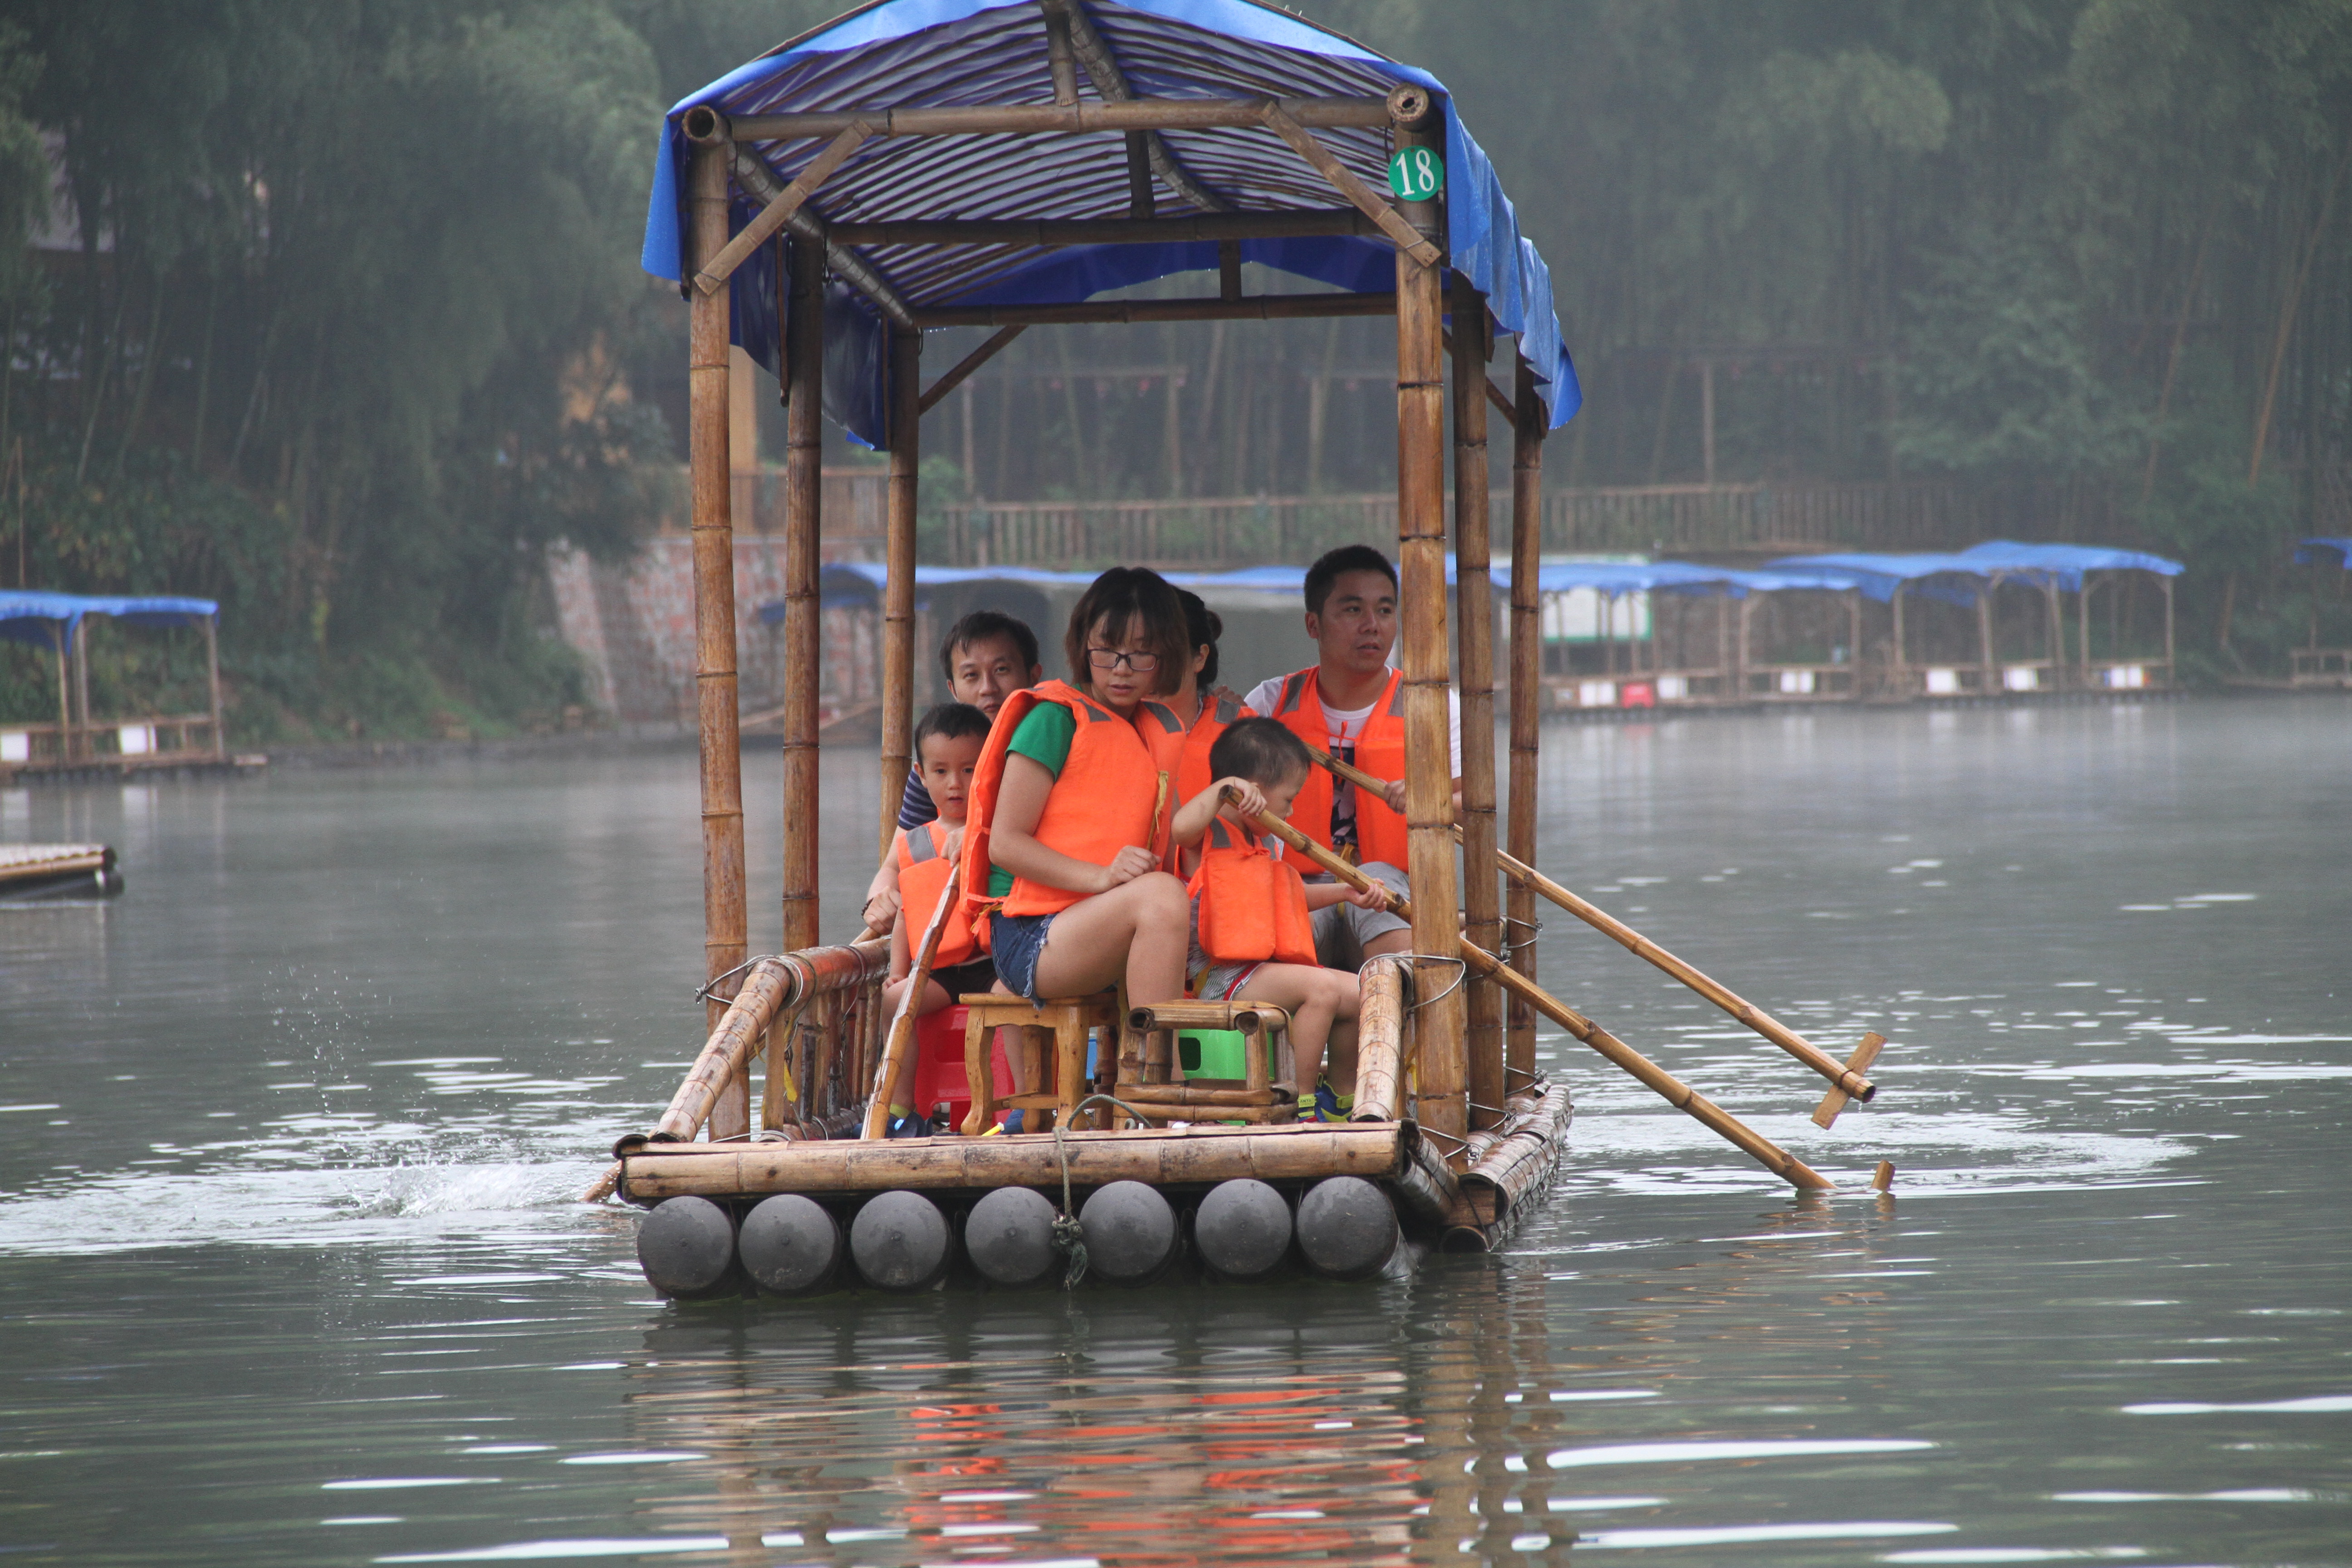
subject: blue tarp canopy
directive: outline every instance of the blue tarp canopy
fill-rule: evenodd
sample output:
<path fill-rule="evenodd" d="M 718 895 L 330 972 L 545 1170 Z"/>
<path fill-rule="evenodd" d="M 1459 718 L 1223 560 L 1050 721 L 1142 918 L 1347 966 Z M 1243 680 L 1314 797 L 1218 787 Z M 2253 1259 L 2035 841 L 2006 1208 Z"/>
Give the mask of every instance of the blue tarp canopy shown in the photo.
<path fill-rule="evenodd" d="M 2181 563 L 2150 553 L 2127 550 L 2066 544 L 2037 544 L 1999 540 L 1978 544 L 1959 553 L 1959 559 L 1981 563 L 1987 570 L 2006 575 L 2026 576 L 2038 583 L 2049 581 L 2067 592 L 2080 592 L 2084 574 L 2091 571 L 2139 570 L 2167 576 L 2179 575 L 2184 569 Z"/>
<path fill-rule="evenodd" d="M 191 625 L 217 615 L 217 603 L 206 599 L 170 596 L 89 596 L 26 590 L 0 590 L 0 637 L 47 648 L 73 637 L 82 616 L 100 614 L 138 625 L 174 626 Z"/>
<path fill-rule="evenodd" d="M 1436 91 L 1445 122 L 1448 260 L 1485 295 L 1503 331 L 1517 335 L 1555 428 L 1577 412 L 1581 393 L 1558 324 L 1548 268 L 1526 237 L 1488 161 L 1435 78 L 1255 0 L 1084 0 L 1086 13 L 1139 97 L 1154 99 L 1376 98 L 1408 81 Z M 878 0 L 773 50 L 679 101 L 663 122 L 643 251 L 645 269 L 667 279 L 683 278 L 688 144 L 679 122 L 688 109 L 705 104 L 728 116 L 1053 102 L 1044 14 L 1034 0 Z M 1126 147 L 1119 135 L 992 134 L 985 136 L 872 136 L 830 176 L 804 209 L 830 221 L 1118 219 L 1129 212 Z M 897 245 L 865 247 L 860 257 L 913 308 L 1069 303 L 1177 273 L 1217 270 L 1216 242 L 1059 247 Z M 1337 191 L 1270 131 L 1226 128 L 1160 132 L 1171 154 L 1210 192 L 1239 212 L 1328 211 L 1344 205 Z M 887 440 L 887 324 L 868 299 L 836 281 L 826 291 L 825 410 L 868 447 Z M 1391 289 L 1395 252 L 1387 238 L 1337 236 L 1241 241 L 1241 259 L 1349 292 Z M 733 341 L 772 374 L 778 367 L 776 247 L 765 245 L 730 278 Z M 1385 131 L 1323 128 L 1314 134 L 1375 190 L 1387 184 Z M 758 144 L 755 148 L 781 184 L 797 176 L 826 146 L 820 137 Z M 1160 184 L 1153 191 L 1160 216 L 1198 216 Z M 730 203 L 730 233 L 751 221 L 757 205 L 738 188 Z M 1080 103 L 1101 102 L 1085 71 L 1078 72 Z"/>
<path fill-rule="evenodd" d="M 1587 589 L 1612 595 L 1651 591 L 1741 595 L 1744 589 L 1735 581 L 1740 574 L 1730 570 L 1675 562 L 1638 563 L 1637 562 L 1548 562 L 1539 567 L 1538 584 L 1541 593 L 1559 593 Z"/>
<path fill-rule="evenodd" d="M 2295 564 L 2328 564 L 2326 556 L 2317 552 L 2333 550 L 2336 554 L 2338 563 L 2347 570 L 2352 570 L 2352 537 L 2320 536 L 2302 540 L 2293 557 Z"/>

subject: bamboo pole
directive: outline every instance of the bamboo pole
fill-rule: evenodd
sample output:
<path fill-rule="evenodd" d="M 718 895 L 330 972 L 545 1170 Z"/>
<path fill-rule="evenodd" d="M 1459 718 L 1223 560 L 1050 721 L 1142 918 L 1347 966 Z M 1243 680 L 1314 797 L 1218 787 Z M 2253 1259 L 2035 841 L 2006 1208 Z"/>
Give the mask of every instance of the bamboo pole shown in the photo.
<path fill-rule="evenodd" d="M 982 1190 L 1013 1184 L 1059 1189 L 1065 1161 L 1074 1181 L 1096 1186 L 1124 1179 L 1159 1186 L 1207 1184 L 1244 1176 L 1271 1181 L 1309 1180 L 1334 1174 L 1355 1174 L 1377 1181 L 1407 1181 L 1414 1134 L 1400 1123 L 1332 1125 L 1307 1123 L 1273 1127 L 1076 1131 L 1055 1136 L 1030 1136 L 709 1144 L 622 1142 L 625 1197 L 642 1205 L 685 1194 L 728 1196 L 775 1192 L 814 1194 L 891 1190 Z"/>
<path fill-rule="evenodd" d="M 821 444 L 824 299 L 822 246 L 796 237 L 792 244 L 787 345 L 789 384 L 786 453 L 784 572 L 784 677 L 786 683 L 782 746 L 782 945 L 787 951 L 814 946 L 820 941 L 818 889 L 819 792 L 817 698 L 821 667 L 821 611 L 818 591 L 822 494 Z"/>
<path fill-rule="evenodd" d="M 877 1140 L 887 1135 L 889 1110 L 888 1093 L 914 1046 L 914 1037 L 921 1003 L 948 919 L 959 900 L 962 866 L 961 856 L 951 866 L 942 896 L 929 916 L 913 957 L 906 989 L 892 1017 L 887 1043 L 877 1068 L 861 1136 Z"/>
<path fill-rule="evenodd" d="M 1559 905 L 1695 991 L 1852 1097 L 1867 1101 L 1875 1097 L 1876 1086 L 1852 1068 L 1835 1061 L 1776 1019 L 1515 857 L 1497 852 L 1498 865 L 1517 882 Z M 1381 791 L 1385 782 L 1311 747 L 1310 757 L 1335 775 L 1361 790 Z"/>
<path fill-rule="evenodd" d="M 914 598 L 919 500 L 921 333 L 894 327 L 891 333 L 889 464 L 886 549 L 887 574 L 883 597 L 884 620 L 878 854 L 888 854 L 911 756 L 914 658 Z"/>
<path fill-rule="evenodd" d="M 1233 320 L 1276 320 L 1387 315 L 1397 307 L 1393 294 L 1370 292 L 1257 296 L 1233 301 L 1221 299 L 1097 300 L 1068 304 L 949 307 L 917 310 L 915 319 L 923 328 L 1052 324 L 1180 322 Z"/>
<path fill-rule="evenodd" d="M 1398 516 L 1403 718 L 1406 739 L 1410 881 L 1420 893 L 1412 932 L 1414 952 L 1451 959 L 1460 937 L 1455 851 L 1447 830 L 1452 818 L 1445 566 L 1445 378 L 1440 340 L 1443 297 L 1441 270 L 1411 249 L 1397 252 Z M 1438 1131 L 1457 1139 L 1467 1131 L 1465 998 L 1459 986 L 1422 1005 L 1416 1023 L 1420 1120 Z M 1433 202 L 1408 204 L 1406 216 L 1423 236 L 1438 233 L 1439 216 Z M 1442 135 L 1409 128 L 1400 132 L 1400 145 L 1436 146 L 1442 157 Z"/>
<path fill-rule="evenodd" d="M 1453 353 L 1454 522 L 1460 672 L 1459 676 L 1465 936 L 1490 952 L 1504 947 L 1496 864 L 1493 618 L 1486 363 L 1491 352 L 1486 301 L 1465 277 L 1456 272 L 1452 280 Z M 1465 1004 L 1470 1126 L 1483 1128 L 1498 1121 L 1507 1092 L 1501 994 L 1490 985 L 1469 987 Z"/>
<path fill-rule="evenodd" d="M 1475 973 L 1494 978 L 1514 995 L 1521 997 L 1605 1058 L 1797 1187 L 1828 1189 L 1830 1183 L 1634 1049 L 1477 947 L 1457 937 L 1455 947 L 1466 967 Z M 1341 881 L 1362 891 L 1376 886 L 1361 872 L 1279 819 L 1261 811 L 1249 819 L 1254 827 L 1277 837 Z M 1411 900 L 1393 900 L 1391 906 L 1399 914 L 1412 915 L 1418 906 Z M 1427 1051 L 1423 1049 L 1423 1102 L 1426 1109 Z"/>
<path fill-rule="evenodd" d="M 1165 244 L 1245 239 L 1377 235 L 1383 232 L 1373 220 L 1353 206 L 1342 208 L 1196 215 L 1148 218 L 994 220 L 920 219 L 834 223 L 827 231 L 835 244 L 865 246 L 933 245 L 1045 248 L 1112 244 Z"/>
<path fill-rule="evenodd" d="M 73 736 L 69 647 L 74 626 L 69 623 L 52 623 L 51 636 L 58 660 L 58 685 L 59 710 L 58 742 L 60 761 L 71 761 L 73 753 Z"/>
<path fill-rule="evenodd" d="M 208 686 L 213 741 L 213 753 L 216 759 L 225 756 L 225 738 L 222 723 L 222 695 L 217 642 L 216 613 L 204 618 L 203 622 L 206 648 Z"/>
<path fill-rule="evenodd" d="M 89 695 L 89 643 L 93 617 L 85 614 L 74 626 L 72 634 L 75 692 L 79 719 L 76 734 L 82 760 L 92 760 L 96 756 L 94 722 Z"/>
<path fill-rule="evenodd" d="M 824 241 L 828 265 L 833 274 L 866 295 L 888 320 L 902 327 L 913 328 L 913 312 L 902 296 L 855 249 L 832 238 L 827 224 L 804 208 L 792 212 L 782 226 L 793 237 Z M 751 147 L 737 144 L 731 166 L 739 184 L 757 200 L 772 203 L 785 189 L 768 164 Z M 779 339 L 781 343 L 783 323 L 779 311 Z"/>
<path fill-rule="evenodd" d="M 1136 96 L 1118 61 L 1100 36 L 1086 8 L 1076 0 L 1039 0 L 1050 22 L 1059 17 L 1066 26 L 1071 51 L 1086 70 L 1100 99 L 1108 105 L 1132 102 Z M 1145 167 L 1179 200 L 1204 212 L 1223 212 L 1230 205 L 1201 183 L 1183 164 L 1155 130 L 1128 132 L 1130 159 L 1139 148 Z M 1130 206 L 1138 205 L 1131 191 Z M 1076 104 L 1075 91 L 1069 102 Z"/>
<path fill-rule="evenodd" d="M 690 1142 L 706 1121 L 709 1121 L 731 1084 L 746 1081 L 750 1059 L 781 1008 L 790 1004 L 802 986 L 793 965 L 782 958 L 766 958 L 754 963 L 745 973 L 690 1069 L 656 1125 L 656 1138 L 666 1141 Z"/>
<path fill-rule="evenodd" d="M 1135 99 L 1121 102 L 932 107 L 742 116 L 731 120 L 731 133 L 737 141 L 760 142 L 836 136 L 862 119 L 877 137 L 1012 134 L 1075 134 L 1163 130 L 1253 129 L 1262 127 L 1269 102 L 1301 126 L 1320 129 L 1384 129 L 1392 122 L 1387 98 Z"/>
<path fill-rule="evenodd" d="M 1277 104 L 1268 103 L 1263 112 L 1263 122 L 1363 214 L 1380 226 L 1401 250 L 1426 268 L 1436 268 L 1443 263 L 1443 252 L 1433 239 L 1376 192 Z"/>
<path fill-rule="evenodd" d="M 1362 967 L 1355 1104 L 1349 1120 L 1360 1121 L 1398 1121 L 1402 1111 L 1402 1049 L 1407 1014 L 1404 994 L 1407 984 L 1408 960 L 1392 955 L 1373 958 Z"/>
<path fill-rule="evenodd" d="M 927 413 L 1025 331 L 1025 325 L 1017 324 L 1002 328 L 939 378 L 930 387 L 920 392 L 918 413 Z M 977 490 L 971 478 L 970 412 L 968 399 L 965 413 L 964 444 L 966 454 L 964 468 L 968 490 Z"/>
<path fill-rule="evenodd" d="M 807 167 L 769 202 L 716 255 L 707 258 L 693 279 L 694 289 L 706 295 L 724 285 L 730 276 L 796 214 L 823 183 L 854 154 L 872 132 L 864 121 L 855 121 L 834 139 Z"/>
<path fill-rule="evenodd" d="M 1527 865 L 1535 863 L 1539 768 L 1542 632 L 1540 622 L 1541 486 L 1545 414 L 1536 390 L 1534 366 L 1515 351 L 1512 518 L 1510 724 L 1511 758 L 1507 834 L 1509 852 Z M 1530 981 L 1537 977 L 1533 891 L 1514 881 L 1507 900 L 1512 966 Z M 1535 1013 L 1524 1001 L 1514 998 L 1508 1007 L 1506 1080 L 1528 1081 L 1535 1073 Z"/>
<path fill-rule="evenodd" d="M 702 822 L 706 974 L 714 978 L 740 966 L 747 952 L 730 452 L 730 294 L 723 291 L 693 297 L 690 305 L 690 466 L 700 808 Z M 696 255 L 709 258 L 726 243 L 728 217 L 728 148 L 721 140 L 695 146 L 691 172 L 691 208 Z M 723 994 L 707 1005 L 708 1026 L 715 1028 L 727 1005 Z"/>

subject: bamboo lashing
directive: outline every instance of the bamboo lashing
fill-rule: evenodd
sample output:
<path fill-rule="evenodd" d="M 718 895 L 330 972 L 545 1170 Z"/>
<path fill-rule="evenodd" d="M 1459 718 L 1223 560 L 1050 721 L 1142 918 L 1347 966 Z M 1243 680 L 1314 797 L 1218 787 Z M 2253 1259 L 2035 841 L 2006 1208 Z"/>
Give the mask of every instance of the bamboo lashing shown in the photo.
<path fill-rule="evenodd" d="M 656 1127 L 656 1139 L 678 1142 L 692 1141 L 730 1084 L 744 1080 L 750 1058 L 781 1007 L 792 999 L 799 977 L 785 958 L 763 958 L 751 963 L 739 981 L 737 991 Z"/>
<path fill-rule="evenodd" d="M 1460 955 L 1471 971 L 1496 981 L 1514 994 L 1522 997 L 1606 1059 L 1797 1187 L 1827 1190 L 1832 1184 L 1651 1060 L 1467 941 L 1457 939 Z M 1360 870 L 1272 815 L 1261 811 L 1247 820 L 1260 831 L 1274 836 L 1340 880 L 1362 892 L 1379 887 Z M 1409 916 L 1412 902 L 1389 893 L 1395 912 Z"/>
<path fill-rule="evenodd" d="M 1829 1081 L 1843 1096 L 1868 1101 L 1877 1093 L 1877 1086 L 1860 1072 L 1878 1055 L 1877 1048 L 1856 1052 L 1856 1063 L 1841 1064 L 1772 1017 L 1693 967 L 1507 853 L 1498 852 L 1497 858 L 1506 872 L 1690 988 Z M 1310 747 L 1315 761 L 1360 789 L 1382 790 L 1387 786 L 1381 780 Z M 1865 1037 L 1865 1048 L 1876 1036 Z"/>
<path fill-rule="evenodd" d="M 872 133 L 872 129 L 864 120 L 854 120 L 772 200 L 696 272 L 694 286 L 701 294 L 709 295 L 724 285 L 734 270 L 781 228 L 830 175 L 849 159 Z"/>
<path fill-rule="evenodd" d="M 1306 129 L 1277 102 L 1267 100 L 1261 113 L 1262 121 L 1345 197 L 1376 224 L 1402 251 L 1425 267 L 1435 268 L 1443 259 L 1443 253 Z"/>
<path fill-rule="evenodd" d="M 932 966 L 948 919 L 958 904 L 963 861 L 960 854 L 951 864 L 944 892 L 927 922 L 910 968 L 907 987 L 894 1014 L 885 1049 L 877 1068 L 861 1135 L 869 1140 L 887 1136 L 889 1110 L 888 1091 L 914 1047 L 914 1036 L 923 994 L 929 984 Z"/>

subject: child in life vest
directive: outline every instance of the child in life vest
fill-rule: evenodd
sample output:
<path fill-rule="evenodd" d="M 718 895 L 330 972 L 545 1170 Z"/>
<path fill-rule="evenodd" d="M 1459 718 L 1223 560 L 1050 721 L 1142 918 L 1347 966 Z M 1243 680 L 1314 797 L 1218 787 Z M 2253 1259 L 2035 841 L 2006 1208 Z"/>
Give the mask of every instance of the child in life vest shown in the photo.
<path fill-rule="evenodd" d="M 1335 1117 L 1352 1098 L 1360 992 L 1356 974 L 1318 965 L 1309 918 L 1312 910 L 1344 900 L 1374 910 L 1387 907 L 1388 894 L 1379 887 L 1364 893 L 1337 883 L 1307 884 L 1281 856 L 1281 842 L 1264 843 L 1245 822 L 1260 811 L 1285 817 L 1313 766 L 1304 743 L 1277 720 L 1244 717 L 1225 728 L 1211 749 L 1210 770 L 1215 780 L 1177 814 L 1173 833 L 1193 870 L 1194 932 L 1190 965 L 1195 994 L 1203 1000 L 1255 999 L 1286 1008 L 1301 1084 L 1323 1079 L 1328 1047 L 1330 1096 L 1323 1100 L 1323 1113 Z"/>
<path fill-rule="evenodd" d="M 990 718 L 974 706 L 945 702 L 928 710 L 916 727 L 914 747 L 921 781 L 939 814 L 936 820 L 895 833 L 890 856 L 903 900 L 892 927 L 889 980 L 882 994 L 886 1015 L 893 1016 L 911 980 L 914 956 L 944 898 L 950 870 L 960 855 L 971 782 L 990 729 Z M 988 954 L 981 950 L 959 900 L 946 911 L 931 968 L 913 1010 L 918 1017 L 951 1006 L 961 994 L 990 992 L 997 979 Z M 914 1063 L 911 1054 L 888 1090 L 893 1123 L 909 1117 Z"/>

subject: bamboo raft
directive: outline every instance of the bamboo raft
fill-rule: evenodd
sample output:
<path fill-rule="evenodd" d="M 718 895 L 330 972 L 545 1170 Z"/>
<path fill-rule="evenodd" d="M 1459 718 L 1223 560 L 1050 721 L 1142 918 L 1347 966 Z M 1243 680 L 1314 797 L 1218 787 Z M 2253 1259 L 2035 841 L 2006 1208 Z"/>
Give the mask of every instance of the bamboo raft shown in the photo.
<path fill-rule="evenodd" d="M 656 1126 L 619 1140 L 610 1171 L 587 1195 L 650 1208 L 637 1243 L 649 1279 L 669 1296 L 1092 1280 L 1139 1285 L 1186 1268 L 1240 1281 L 1298 1270 L 1353 1279 L 1398 1274 L 1431 1251 L 1494 1247 L 1548 1193 L 1573 1118 L 1569 1090 L 1537 1069 L 1537 1018 L 1549 1020 L 1800 1190 L 1829 1183 L 1535 983 L 1536 901 L 1548 899 L 1677 977 L 1829 1081 L 1817 1121 L 1871 1094 L 1875 1036 L 1843 1064 L 1535 870 L 1541 690 L 1538 576 L 1543 437 L 1572 410 L 1573 378 L 1536 261 L 1474 143 L 1431 79 L 1270 9 L 1239 33 L 1085 0 L 991 8 L 946 26 L 893 0 L 858 11 L 858 38 L 888 40 L 893 103 L 835 101 L 829 69 L 876 42 L 825 47 L 830 23 L 686 101 L 666 124 L 664 179 L 680 201 L 674 231 L 657 196 L 647 255 L 674 245 L 689 315 L 690 434 L 709 1037 Z M 1388 315 L 1398 342 L 1398 560 L 1412 952 L 1365 965 L 1355 1105 L 1344 1123 L 1300 1121 L 1280 1011 L 1250 1004 L 1166 1004 L 1126 1013 L 1114 998 L 976 998 L 965 1063 L 974 1111 L 958 1131 L 886 1140 L 882 1089 L 908 1048 L 910 1021 L 882 1016 L 887 942 L 823 942 L 817 905 L 820 412 L 827 406 L 828 324 L 871 335 L 888 462 L 878 844 L 887 853 L 913 730 L 915 551 L 921 416 L 1029 326 L 1076 321 L 1209 321 Z M 786 406 L 782 905 L 781 953 L 749 953 L 728 459 L 730 344 L 775 371 Z M 1217 292 L 1186 299 L 967 303 L 1015 260 L 1132 247 L 1213 247 Z M 1492 604 L 1488 415 L 1512 434 L 1508 797 L 1499 837 L 1494 747 L 1464 747 L 1458 822 L 1449 778 L 1449 698 L 1470 738 L 1495 732 L 1495 653 L 1490 615 L 1463 615 L 1455 669 L 1446 624 L 1449 414 L 1453 557 L 1461 604 Z M 1249 296 L 1243 289 L 1244 247 L 1312 240 L 1393 259 L 1394 289 Z M 1020 1096 L 1032 1131 L 992 1127 L 992 1024 L 1056 1065 L 1051 1089 Z M 1244 1030 L 1251 1055 L 1242 1079 L 1187 1080 L 1171 1058 L 1173 1028 L 1213 1022 Z M 994 334 L 925 387 L 919 363 L 927 330 L 980 324 Z M 1192 92 L 1139 96 L 1118 63 L 1133 47 L 1183 63 Z M 1482 206 L 1486 259 L 1453 256 L 1450 181 Z M 1258 824 L 1346 881 L 1359 874 L 1280 822 Z M 1166 250 L 1137 252 L 1135 278 L 1201 267 Z M 1219 75 L 1237 39 L 1257 50 L 1249 79 Z M 1230 193 L 1209 190 L 1185 161 L 1212 153 Z M 1487 370 L 1502 336 L 1514 341 L 1507 392 Z"/>
<path fill-rule="evenodd" d="M 111 897 L 120 894 L 125 886 L 113 847 L 101 844 L 0 844 L 0 903 L 39 900 Z"/>

